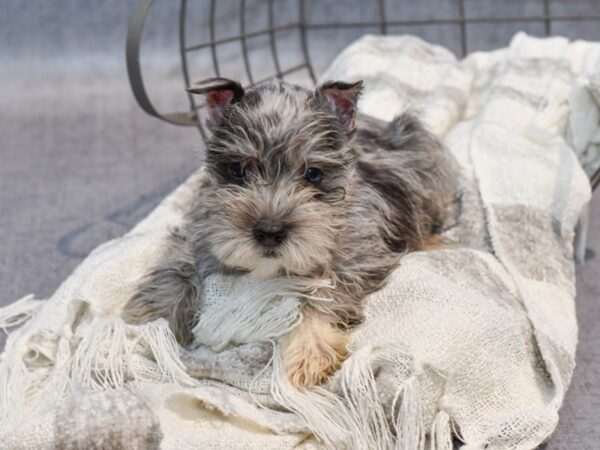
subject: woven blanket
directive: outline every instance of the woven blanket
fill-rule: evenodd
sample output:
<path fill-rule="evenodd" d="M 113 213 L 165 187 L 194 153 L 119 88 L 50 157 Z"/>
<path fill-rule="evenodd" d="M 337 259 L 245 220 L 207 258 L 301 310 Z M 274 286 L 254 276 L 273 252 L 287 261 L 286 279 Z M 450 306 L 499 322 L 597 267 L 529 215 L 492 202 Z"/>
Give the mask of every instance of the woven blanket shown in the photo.
<path fill-rule="evenodd" d="M 405 256 L 384 288 L 365 299 L 365 321 L 352 333 L 349 358 L 327 383 L 305 392 L 291 388 L 282 370 L 279 338 L 301 321 L 297 289 L 292 278 L 256 281 L 248 277 L 214 276 L 206 282 L 194 348 L 180 349 L 163 319 L 138 326 L 125 324 L 118 315 L 139 281 L 160 256 L 170 229 L 180 224 L 185 208 L 205 173 L 201 168 L 130 232 L 95 249 L 47 301 L 28 296 L 0 311 L 0 326 L 11 331 L 0 363 L 0 448 L 46 449 L 61 448 L 194 449 L 261 448 L 452 449 L 456 440 L 466 449 L 532 449 L 551 435 L 574 368 L 577 333 L 574 304 L 573 231 L 581 211 L 590 198 L 589 182 L 578 160 L 596 161 L 600 130 L 600 44 L 555 38 L 539 39 L 518 33 L 506 49 L 476 53 L 459 62 L 449 51 L 413 37 L 363 37 L 341 53 L 322 79 L 365 80 L 365 94 L 358 107 L 365 113 L 387 121 L 407 107 L 417 108 L 428 127 L 442 138 L 460 164 L 462 191 L 459 215 L 443 236 L 451 245 Z"/>

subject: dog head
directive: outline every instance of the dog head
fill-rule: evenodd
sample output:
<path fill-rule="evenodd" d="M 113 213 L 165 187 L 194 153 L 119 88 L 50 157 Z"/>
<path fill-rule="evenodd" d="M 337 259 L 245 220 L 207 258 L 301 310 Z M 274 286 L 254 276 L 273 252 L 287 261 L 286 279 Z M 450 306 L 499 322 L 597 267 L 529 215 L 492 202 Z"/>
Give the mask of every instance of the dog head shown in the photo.
<path fill-rule="evenodd" d="M 220 78 L 208 80 L 188 92 L 205 95 L 209 114 L 207 123 L 213 134 L 207 145 L 206 164 L 212 180 L 207 205 L 209 220 L 206 231 L 212 252 L 224 265 L 250 271 L 261 278 L 283 273 L 308 275 L 327 269 L 336 246 L 336 237 L 344 228 L 344 213 L 357 156 L 350 143 L 355 127 L 356 105 L 362 83 L 328 82 L 311 91 L 275 79 L 261 83 L 246 91 L 236 82 Z"/>

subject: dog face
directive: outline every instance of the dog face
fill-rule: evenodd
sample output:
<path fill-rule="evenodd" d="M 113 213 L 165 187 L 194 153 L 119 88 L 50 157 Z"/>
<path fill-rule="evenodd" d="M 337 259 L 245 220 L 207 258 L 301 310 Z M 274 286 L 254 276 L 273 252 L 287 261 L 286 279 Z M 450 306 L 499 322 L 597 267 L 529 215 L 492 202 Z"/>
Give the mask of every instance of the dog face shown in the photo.
<path fill-rule="evenodd" d="M 206 206 L 209 218 L 206 231 L 212 253 L 226 266 L 247 270 L 262 278 L 284 273 L 299 275 L 312 275 L 327 270 L 336 246 L 336 236 L 343 232 L 346 212 L 357 155 L 349 144 L 354 130 L 356 103 L 362 84 L 326 83 L 312 92 L 278 80 L 262 83 L 245 92 L 239 84 L 226 79 L 212 79 L 209 86 L 189 91 L 206 95 L 212 137 L 208 143 L 206 162 L 212 181 Z"/>

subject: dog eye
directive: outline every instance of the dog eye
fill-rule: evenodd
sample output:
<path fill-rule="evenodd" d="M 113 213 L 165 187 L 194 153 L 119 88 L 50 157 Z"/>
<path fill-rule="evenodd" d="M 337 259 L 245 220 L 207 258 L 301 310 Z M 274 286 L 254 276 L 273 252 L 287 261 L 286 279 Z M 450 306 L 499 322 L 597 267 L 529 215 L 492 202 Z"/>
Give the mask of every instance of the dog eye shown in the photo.
<path fill-rule="evenodd" d="M 319 169 L 314 167 L 309 167 L 306 171 L 304 177 L 307 181 L 313 184 L 319 184 L 322 180 L 323 176 L 323 172 Z"/>
<path fill-rule="evenodd" d="M 229 164 L 229 171 L 232 177 L 237 180 L 240 181 L 242 180 L 244 175 L 244 171 L 240 162 L 233 162 Z"/>

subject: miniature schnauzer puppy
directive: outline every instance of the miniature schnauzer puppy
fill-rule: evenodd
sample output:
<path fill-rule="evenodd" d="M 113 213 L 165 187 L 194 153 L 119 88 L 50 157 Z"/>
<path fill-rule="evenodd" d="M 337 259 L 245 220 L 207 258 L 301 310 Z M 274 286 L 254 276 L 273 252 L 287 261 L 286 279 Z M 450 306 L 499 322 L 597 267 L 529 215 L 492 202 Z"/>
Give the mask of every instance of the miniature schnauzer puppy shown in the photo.
<path fill-rule="evenodd" d="M 388 123 L 357 115 L 357 102 L 363 83 L 327 82 L 312 91 L 274 79 L 245 90 L 235 81 L 219 78 L 205 81 L 188 92 L 206 97 L 212 136 L 207 144 L 206 165 L 209 180 L 199 187 L 181 228 L 171 235 L 170 248 L 161 262 L 142 282 L 122 313 L 129 323 L 142 323 L 162 317 L 168 320 L 180 344 L 190 345 L 204 278 L 211 273 L 249 273 L 263 279 L 271 277 L 304 277 L 329 280 L 329 287 L 308 294 L 302 305 L 303 320 L 282 339 L 284 368 L 292 385 L 307 388 L 321 382 L 337 369 L 345 357 L 349 330 L 361 320 L 361 303 L 366 296 L 380 288 L 405 253 L 427 248 L 450 214 L 456 191 L 453 159 L 438 140 L 412 113 L 404 113 Z"/>

